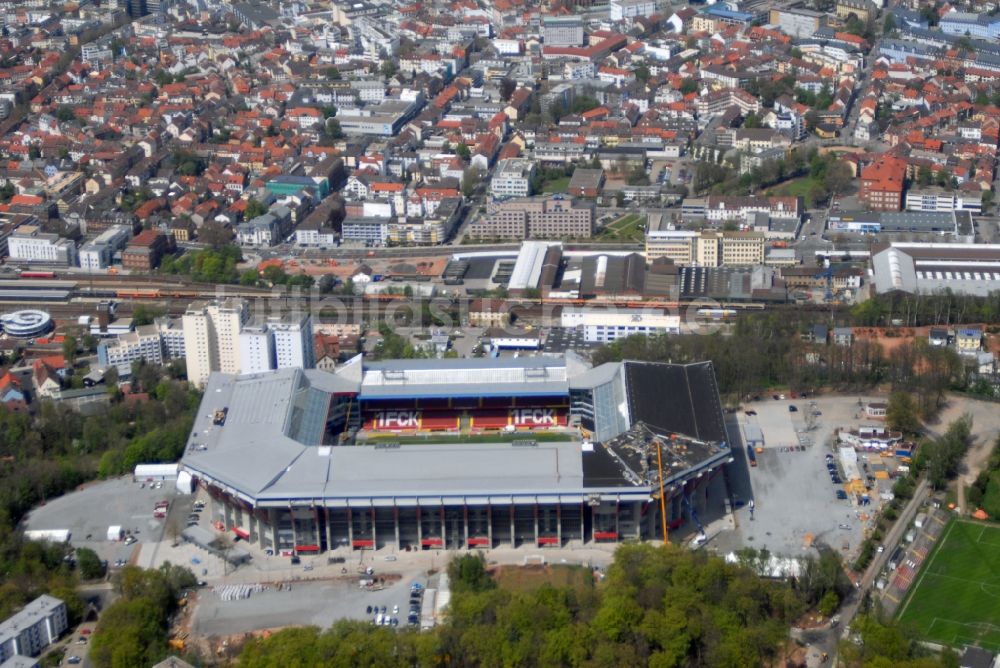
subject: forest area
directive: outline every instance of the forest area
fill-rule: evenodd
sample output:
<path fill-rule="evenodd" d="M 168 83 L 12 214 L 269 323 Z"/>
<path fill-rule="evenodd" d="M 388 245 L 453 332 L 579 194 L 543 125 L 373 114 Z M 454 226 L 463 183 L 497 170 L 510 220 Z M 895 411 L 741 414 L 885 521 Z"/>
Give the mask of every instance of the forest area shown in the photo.
<path fill-rule="evenodd" d="M 945 391 L 966 389 L 967 377 L 962 361 L 954 350 L 929 346 L 924 338 L 899 345 L 886 354 L 877 343 L 856 336 L 850 345 L 820 345 L 802 338 L 814 323 L 807 318 L 766 312 L 741 315 L 729 334 L 632 336 L 614 342 L 596 350 L 591 357 L 595 364 L 626 359 L 682 363 L 710 360 L 713 364 L 723 401 L 731 406 L 773 388 L 787 388 L 795 392 L 814 391 L 825 388 L 841 391 L 858 391 L 884 384 L 895 390 L 913 393 L 922 418 L 932 417 L 942 405 Z"/>
<path fill-rule="evenodd" d="M 85 416 L 65 406 L 43 400 L 35 414 L 16 412 L 0 407 L 0 574 L 0 620 L 44 592 L 69 598 L 70 614 L 80 613 L 71 591 L 81 575 L 64 547 L 28 542 L 17 529 L 22 517 L 35 505 L 67 492 L 94 478 L 115 476 L 131 471 L 138 462 L 175 462 L 182 453 L 201 395 L 189 389 L 186 382 L 170 376 L 167 369 L 140 363 L 133 368 L 131 401 L 114 385 L 109 385 L 110 405 L 98 414 Z"/>
<path fill-rule="evenodd" d="M 603 581 L 574 586 L 543 585 L 530 589 L 505 587 L 486 570 L 483 558 L 472 554 L 455 558 L 448 567 L 453 594 L 446 622 L 430 632 L 396 631 L 357 622 L 342 621 L 325 630 L 312 627 L 283 630 L 265 639 L 254 639 L 244 646 L 236 664 L 244 668 L 328 666 L 432 667 L 443 666 L 560 666 L 588 668 L 630 666 L 703 666 L 717 668 L 777 665 L 790 647 L 787 639 L 790 626 L 807 608 L 851 589 L 836 554 L 827 554 L 809 563 L 799 580 L 785 581 L 762 578 L 753 565 L 760 555 L 745 555 L 741 563 L 730 564 L 707 552 L 633 544 L 620 547 Z M 858 644 L 845 649 L 849 666 L 941 666 L 950 664 L 923 648 L 903 630 L 865 616 Z"/>

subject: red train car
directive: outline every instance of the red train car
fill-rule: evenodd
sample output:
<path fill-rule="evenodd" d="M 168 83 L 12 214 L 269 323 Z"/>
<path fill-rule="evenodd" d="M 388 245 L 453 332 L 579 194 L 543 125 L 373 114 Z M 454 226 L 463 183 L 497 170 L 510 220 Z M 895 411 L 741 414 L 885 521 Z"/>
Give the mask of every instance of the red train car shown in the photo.
<path fill-rule="evenodd" d="M 48 279 L 52 279 L 57 277 L 57 273 L 50 271 L 23 271 L 19 274 L 21 278 Z"/>

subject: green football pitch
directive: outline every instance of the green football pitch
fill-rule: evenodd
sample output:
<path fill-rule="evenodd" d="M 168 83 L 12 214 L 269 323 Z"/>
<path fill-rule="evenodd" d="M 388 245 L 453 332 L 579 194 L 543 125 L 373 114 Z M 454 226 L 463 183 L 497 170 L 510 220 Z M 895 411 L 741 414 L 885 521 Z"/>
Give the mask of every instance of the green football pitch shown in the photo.
<path fill-rule="evenodd" d="M 974 522 L 953 520 L 946 529 L 921 570 L 909 596 L 902 605 L 898 617 L 902 623 L 914 626 L 927 640 L 953 646 L 976 645 L 995 652 L 1000 651 L 1000 526 Z"/>

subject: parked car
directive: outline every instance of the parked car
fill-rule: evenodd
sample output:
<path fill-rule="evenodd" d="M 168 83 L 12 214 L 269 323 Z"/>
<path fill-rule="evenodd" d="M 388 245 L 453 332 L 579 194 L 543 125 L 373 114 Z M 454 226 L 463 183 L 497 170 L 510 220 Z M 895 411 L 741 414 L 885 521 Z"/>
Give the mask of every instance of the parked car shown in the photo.
<path fill-rule="evenodd" d="M 789 405 L 788 409 L 790 413 L 791 412 L 797 412 L 798 410 L 796 406 L 794 405 Z"/>

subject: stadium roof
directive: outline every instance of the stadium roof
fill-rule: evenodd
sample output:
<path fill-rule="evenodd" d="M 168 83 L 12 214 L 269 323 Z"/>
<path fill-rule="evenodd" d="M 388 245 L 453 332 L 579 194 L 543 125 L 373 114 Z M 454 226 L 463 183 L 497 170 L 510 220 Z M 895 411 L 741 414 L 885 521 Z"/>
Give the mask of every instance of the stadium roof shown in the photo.
<path fill-rule="evenodd" d="M 642 422 L 656 430 L 681 434 L 703 441 L 728 441 L 714 370 L 711 361 L 682 365 L 627 361 L 625 365 L 628 392 L 629 412 L 632 423 Z"/>
<path fill-rule="evenodd" d="M 522 357 L 494 359 L 395 360 L 365 364 L 360 393 L 362 399 L 427 397 L 484 396 L 547 396 L 567 393 L 569 387 L 565 360 L 561 358 Z"/>
<path fill-rule="evenodd" d="M 498 396 L 570 394 L 565 358 L 530 357 L 524 358 L 451 360 L 401 360 L 345 365 L 346 372 L 333 374 L 316 370 L 287 369 L 243 376 L 215 373 L 211 375 L 180 466 L 189 473 L 257 505 L 286 507 L 294 500 L 329 506 L 437 504 L 460 497 L 464 503 L 582 501 L 590 493 L 649 495 L 648 485 L 629 478 L 618 455 L 576 442 L 461 443 L 405 445 L 331 445 L 327 425 L 336 395 L 361 393 L 361 399 L 424 396 L 453 396 L 480 391 Z M 711 363 L 676 365 L 623 361 L 573 373 L 573 389 L 616 387 L 621 392 L 594 392 L 601 413 L 609 402 L 622 416 L 607 428 L 609 438 L 640 422 L 669 439 L 671 433 L 706 442 L 727 440 Z M 713 459 L 729 448 L 721 447 Z"/>

